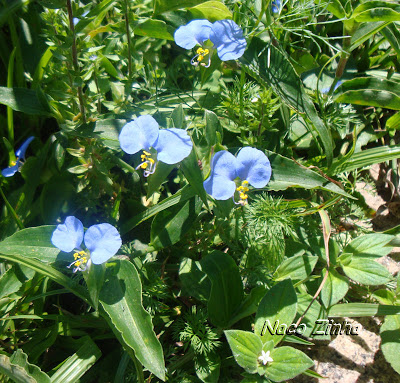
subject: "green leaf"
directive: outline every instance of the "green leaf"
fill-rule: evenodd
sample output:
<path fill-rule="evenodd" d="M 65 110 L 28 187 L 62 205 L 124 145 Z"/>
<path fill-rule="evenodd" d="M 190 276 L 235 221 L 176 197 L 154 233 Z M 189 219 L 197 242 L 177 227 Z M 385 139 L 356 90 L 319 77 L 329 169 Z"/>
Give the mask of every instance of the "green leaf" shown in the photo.
<path fill-rule="evenodd" d="M 34 90 L 23 88 L 14 88 L 0 87 L 0 103 L 10 107 L 15 111 L 19 111 L 27 114 L 38 115 L 50 116 L 51 112 L 48 104 L 44 102 L 43 98 L 39 96 L 37 92 Z"/>
<path fill-rule="evenodd" d="M 280 191 L 295 187 L 310 189 L 320 189 L 328 191 L 354 199 L 354 198 L 343 190 L 337 185 L 313 171 L 299 165 L 294 161 L 275 153 L 273 153 L 268 155 L 272 169 L 272 174 L 271 179 L 266 188 L 268 190 Z"/>
<path fill-rule="evenodd" d="M 188 9 L 188 11 L 192 14 L 193 18 L 202 19 L 206 19 L 212 22 L 217 20 L 230 19 L 232 18 L 232 14 L 226 6 L 219 1 L 207 1 Z"/>
<path fill-rule="evenodd" d="M 272 339 L 275 345 L 279 343 L 283 338 L 284 334 L 275 334 L 275 332 L 271 331 L 276 325 L 279 327 L 278 323 L 290 325 L 295 317 L 297 310 L 297 298 L 291 279 L 287 279 L 276 284 L 269 290 L 261 301 L 256 314 L 254 332 L 258 335 L 260 335 L 264 343 Z"/>
<path fill-rule="evenodd" d="M 400 315 L 390 315 L 386 316 L 385 320 L 380 330 L 380 334 L 382 341 L 381 348 L 386 360 L 390 363 L 392 367 L 396 372 L 400 374 L 400 357 L 399 359 L 400 351 Z"/>
<path fill-rule="evenodd" d="M 51 383 L 55 383 L 74 382 L 78 381 L 92 366 L 101 356 L 102 354 L 100 350 L 90 337 L 86 337 L 84 344 L 78 349 L 76 353 L 67 358 L 52 376 L 51 379 Z"/>
<path fill-rule="evenodd" d="M 165 12 L 172 11 L 178 9 L 192 7 L 199 4 L 203 3 L 207 0 L 155 0 L 154 3 L 154 14 L 160 14 Z"/>
<path fill-rule="evenodd" d="M 388 234 L 373 233 L 360 236 L 352 240 L 343 250 L 344 253 L 351 253 L 357 257 L 378 258 L 385 256 L 391 252 L 392 248 L 391 246 L 386 246 L 396 237 Z"/>
<path fill-rule="evenodd" d="M 349 287 L 349 283 L 348 279 L 344 276 L 339 274 L 336 270 L 332 269 L 329 272 L 327 279 L 322 289 L 321 294 L 321 299 L 323 304 L 327 308 L 335 304 L 341 300 L 347 293 Z M 325 273 L 325 268 L 323 271 L 323 276 Z"/>
<path fill-rule="evenodd" d="M 351 52 L 384 28 L 388 26 L 392 22 L 386 21 L 388 22 L 381 21 L 379 22 L 373 22 L 362 24 L 357 30 L 351 38 L 351 45 L 348 50 Z"/>
<path fill-rule="evenodd" d="M 150 244 L 156 249 L 161 249 L 172 245 L 181 240 L 183 236 L 187 233 L 197 218 L 201 210 L 202 204 L 201 200 L 197 196 L 183 203 L 161 212 L 155 217 L 152 223 L 150 237 L 151 239 Z"/>
<path fill-rule="evenodd" d="M 241 304 L 243 297 L 243 286 L 238 268 L 232 257 L 219 251 L 213 251 L 200 261 L 203 270 L 210 279 L 212 284 L 210 296 L 208 302 L 208 312 L 210 320 L 215 326 L 225 328 L 227 327 L 234 313 Z"/>
<path fill-rule="evenodd" d="M 273 277 L 275 281 L 280 281 L 289 278 L 294 281 L 301 280 L 305 279 L 313 270 L 318 260 L 318 256 L 313 256 L 304 254 L 302 255 L 298 255 L 287 259 L 282 262 L 274 273 Z"/>
<path fill-rule="evenodd" d="M 188 157 L 185 158 L 181 163 L 181 168 L 184 174 L 190 185 L 194 188 L 201 199 L 206 206 L 208 206 L 207 195 L 204 188 L 203 183 L 203 175 L 198 163 L 198 160 L 196 155 L 195 150 L 192 150 Z"/>
<path fill-rule="evenodd" d="M 52 225 L 47 226 L 43 226 L 24 229 L 15 233 L 11 236 L 0 242 L 0 254 L 9 255 L 17 255 L 31 258 L 35 258 L 46 263 L 53 263 L 57 260 L 67 260 L 69 255 L 65 253 L 60 253 L 60 250 L 53 245 L 50 240 L 56 226 Z"/>
<path fill-rule="evenodd" d="M 314 361 L 301 351 L 288 346 L 273 349 L 271 355 L 273 362 L 270 362 L 265 369 L 265 376 L 270 379 L 277 382 L 284 381 L 295 377 L 314 365 Z"/>
<path fill-rule="evenodd" d="M 380 107 L 397 110 L 400 110 L 400 84 L 394 81 L 369 77 L 361 77 L 343 82 L 335 93 L 334 101 L 340 103 L 347 103 L 359 105 Z"/>
<path fill-rule="evenodd" d="M 153 38 L 163 39 L 167 40 L 174 41 L 174 37 L 173 36 L 174 30 L 163 21 L 159 20 L 150 19 L 146 19 L 145 21 L 141 23 L 134 27 L 134 32 L 136 35 L 145 36 Z"/>
<path fill-rule="evenodd" d="M 285 104 L 299 113 L 304 117 L 307 117 L 311 124 L 307 124 L 310 130 L 317 134 L 321 142 L 323 149 L 321 152 L 326 155 L 328 166 L 332 163 L 334 146 L 330 131 L 319 117 L 314 105 L 312 101 L 306 92 L 301 81 L 290 62 L 282 52 L 272 45 L 266 46 L 264 42 L 257 38 L 253 38 L 250 45 L 240 60 L 244 66 L 244 69 L 255 79 L 278 95 Z"/>
<path fill-rule="evenodd" d="M 179 129 L 185 129 L 186 127 L 185 115 L 182 104 L 178 104 L 180 105 L 176 107 L 171 114 L 171 119 L 173 123 L 173 127 Z"/>
<path fill-rule="evenodd" d="M 217 383 L 219 379 L 220 372 L 221 362 L 219 355 L 215 352 L 204 354 L 200 354 L 196 355 L 195 360 L 195 369 L 197 377 L 204 383 Z"/>
<path fill-rule="evenodd" d="M 201 270 L 199 266 L 199 262 L 196 262 L 189 258 L 183 258 L 180 264 L 179 273 L 179 277 L 182 283 L 182 287 L 187 294 L 194 297 L 199 300 L 204 302 L 208 301 L 210 295 L 211 289 L 211 282 L 206 273 Z"/>
<path fill-rule="evenodd" d="M 233 355 L 237 363 L 249 373 L 256 373 L 258 366 L 258 358 L 261 354 L 263 348 L 263 344 L 260 337 L 253 333 L 245 331 L 239 330 L 226 330 L 224 332 L 230 347 Z"/>
<path fill-rule="evenodd" d="M 121 228 L 121 235 L 126 233 L 138 225 L 142 222 L 152 217 L 158 213 L 175 205 L 181 202 L 187 201 L 189 199 L 195 196 L 196 193 L 194 188 L 188 185 L 156 205 L 151 207 L 145 211 L 135 216 L 123 224 Z"/>
<path fill-rule="evenodd" d="M 116 150 L 120 149 L 119 137 L 119 133 L 124 125 L 126 124 L 126 120 L 109 119 L 107 120 L 96 120 L 95 127 L 93 133 L 99 136 L 105 146 L 111 149 Z"/>
<path fill-rule="evenodd" d="M 395 315 L 400 314 L 400 306 L 383 305 L 379 304 L 365 303 L 350 303 L 346 304 L 339 304 L 332 306 L 329 310 L 328 317 L 363 317 L 376 316 Z"/>
<path fill-rule="evenodd" d="M 28 268 L 19 266 L 20 265 L 14 265 L 12 268 L 8 269 L 5 273 L 1 275 L 0 280 L 0 299 L 1 299 L 17 292 L 26 282 L 30 280 L 34 277 L 35 273 L 34 271 Z"/>
<path fill-rule="evenodd" d="M 400 148 L 395 146 L 393 147 L 383 146 L 367 149 L 356 153 L 351 156 L 346 162 L 339 164 L 339 162 L 334 162 L 328 174 L 339 174 L 345 172 L 349 172 L 353 170 L 379 163 L 395 159 L 400 158 Z"/>
<path fill-rule="evenodd" d="M 163 162 L 158 161 L 156 169 L 154 173 L 148 177 L 148 185 L 147 198 L 149 198 L 157 191 L 158 191 L 163 182 L 165 181 L 170 173 L 174 168 L 176 164 L 167 164 Z"/>
<path fill-rule="evenodd" d="M 378 263 L 370 259 L 362 258 L 353 258 L 348 265 L 342 267 L 345 274 L 350 278 L 355 281 L 365 285 L 379 285 L 388 283 L 392 280 L 392 276 L 386 268 Z"/>
<path fill-rule="evenodd" d="M 9 357 L 5 355 L 0 355 L 0 372 L 8 377 L 17 383 L 50 383 L 51 381 L 48 375 L 41 371 L 39 367 L 35 365 L 28 362 L 28 357 L 20 348 Z"/>
<path fill-rule="evenodd" d="M 206 110 L 205 113 L 204 117 L 205 121 L 205 137 L 208 144 L 210 148 L 218 143 L 217 136 L 217 132 L 219 132 L 222 136 L 222 129 L 221 125 L 217 116 L 214 112 Z"/>
<path fill-rule="evenodd" d="M 352 18 L 359 22 L 395 21 L 400 21 L 400 7 L 398 3 L 393 3 L 385 1 L 368 1 L 357 6 L 352 14 Z"/>
<path fill-rule="evenodd" d="M 100 294 L 100 302 L 103 308 L 109 317 L 113 326 L 113 330 L 119 333 L 123 340 L 134 352 L 136 357 L 141 364 L 160 379 L 165 381 L 165 371 L 163 353 L 161 345 L 154 332 L 150 314 L 142 307 L 142 288 L 140 278 L 134 265 L 125 259 L 114 263 L 114 269 L 115 270 L 111 270 Z M 111 275 L 111 271 L 116 271 L 117 273 Z"/>
<path fill-rule="evenodd" d="M 323 0 L 315 0 L 316 5 L 317 4 L 321 4 L 324 8 L 325 6 L 329 12 L 330 12 L 339 19 L 345 18 L 346 15 L 345 10 L 342 5 L 340 1 L 341 0 L 331 0 L 327 3 Z"/>

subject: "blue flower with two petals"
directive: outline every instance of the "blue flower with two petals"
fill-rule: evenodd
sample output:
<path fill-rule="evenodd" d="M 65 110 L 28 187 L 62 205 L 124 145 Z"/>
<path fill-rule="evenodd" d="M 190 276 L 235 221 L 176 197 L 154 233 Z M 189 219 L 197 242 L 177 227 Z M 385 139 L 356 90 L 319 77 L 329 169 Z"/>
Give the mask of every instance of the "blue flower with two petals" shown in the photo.
<path fill-rule="evenodd" d="M 173 128 L 160 130 L 157 122 L 151 115 L 145 115 L 139 117 L 128 123 L 123 127 L 119 136 L 120 145 L 123 151 L 129 154 L 134 154 L 142 150 L 141 163 L 136 169 L 142 168 L 144 171 L 145 178 L 156 171 L 157 160 L 168 164 L 175 164 L 181 161 L 189 155 L 193 146 L 192 141 L 185 130 Z"/>
<path fill-rule="evenodd" d="M 97 224 L 90 226 L 85 234 L 82 222 L 74 216 L 68 216 L 65 220 L 64 224 L 59 224 L 52 235 L 51 243 L 63 252 L 70 252 L 74 251 L 74 261 L 68 267 L 74 266 L 74 272 L 86 270 L 89 262 L 96 264 L 101 264 L 107 261 L 116 254 L 122 244 L 121 238 L 116 228 L 108 223 Z M 83 239 L 87 249 L 86 251 L 81 248 Z"/>
<path fill-rule="evenodd" d="M 177 45 L 186 49 L 191 49 L 197 45 L 202 46 L 196 50 L 196 55 L 191 61 L 192 65 L 202 65 L 206 67 L 210 67 L 212 50 L 216 48 L 219 58 L 223 61 L 239 59 L 243 54 L 247 44 L 242 30 L 234 21 L 227 19 L 218 21 L 211 23 L 205 20 L 194 20 L 185 25 L 178 28 L 174 34 L 174 38 Z M 210 40 L 213 46 L 208 46 L 206 42 Z M 207 64 L 202 61 L 207 59 Z"/>
<path fill-rule="evenodd" d="M 11 163 L 11 166 L 2 170 L 1 174 L 5 177 L 10 177 L 14 175 L 19 169 L 22 165 L 22 163 L 21 163 L 25 158 L 25 154 L 28 147 L 34 138 L 33 136 L 32 136 L 25 140 L 21 146 L 15 153 L 16 158 L 17 158 L 15 162 Z"/>
<path fill-rule="evenodd" d="M 244 147 L 239 152 L 236 157 L 228 151 L 220 151 L 216 153 L 212 160 L 210 177 L 202 183 L 207 193 L 217 200 L 226 200 L 234 196 L 236 190 L 239 195 L 239 202 L 234 202 L 244 205 L 248 197 L 247 194 L 249 184 L 256 188 L 261 188 L 266 186 L 270 179 L 272 171 L 269 159 L 262 151 L 251 147 Z M 238 187 L 236 180 L 239 178 L 241 182 Z"/>

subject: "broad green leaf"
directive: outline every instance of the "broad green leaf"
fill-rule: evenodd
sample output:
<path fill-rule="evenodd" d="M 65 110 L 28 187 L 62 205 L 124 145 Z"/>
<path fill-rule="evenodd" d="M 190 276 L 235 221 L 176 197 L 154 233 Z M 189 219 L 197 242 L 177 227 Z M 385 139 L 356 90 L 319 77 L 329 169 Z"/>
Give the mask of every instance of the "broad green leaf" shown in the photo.
<path fill-rule="evenodd" d="M 397 3 L 393 3 L 385 1 L 368 1 L 357 6 L 352 14 L 352 18 L 359 22 L 395 21 L 400 21 L 400 5 Z"/>
<path fill-rule="evenodd" d="M 251 291 L 249 295 L 247 295 L 235 313 L 233 317 L 230 322 L 230 326 L 229 327 L 241 319 L 253 314 L 256 312 L 258 307 L 261 300 L 264 296 L 266 292 L 266 287 L 262 286 L 255 286 Z"/>
<path fill-rule="evenodd" d="M 31 258 L 35 258 L 46 263 L 53 263 L 59 260 L 66 260 L 70 259 L 68 254 L 62 252 L 51 243 L 51 236 L 56 227 L 52 225 L 47 226 L 43 226 L 24 229 L 15 233 L 11 236 L 0 242 L 0 254 L 9 255 L 17 255 Z"/>
<path fill-rule="evenodd" d="M 330 338 L 329 334 L 325 335 L 325 322 L 321 323 L 321 321 L 327 318 L 325 310 L 322 307 L 317 300 L 312 301 L 312 296 L 306 293 L 302 293 L 297 295 L 297 304 L 298 318 L 301 315 L 309 308 L 307 312 L 298 328 L 297 332 L 301 335 L 319 340 L 329 340 Z"/>
<path fill-rule="evenodd" d="M 198 163 L 198 160 L 196 155 L 195 150 L 192 150 L 188 157 L 185 158 L 181 163 L 181 168 L 184 174 L 190 185 L 194 188 L 201 199 L 206 206 L 208 206 L 207 194 L 205 191 L 203 184 L 203 175 Z"/>
<path fill-rule="evenodd" d="M 217 20 L 230 19 L 232 18 L 232 14 L 226 6 L 219 1 L 207 1 L 188 9 L 188 11 L 192 14 L 193 18 L 200 19 L 206 19 L 212 22 Z"/>
<path fill-rule="evenodd" d="M 5 105 L 16 111 L 22 112 L 27 114 L 48 116 L 52 115 L 49 106 L 39 94 L 34 90 L 23 88 L 14 88 L 0 87 L 0 103 Z"/>
<path fill-rule="evenodd" d="M 215 326 L 225 328 L 227 327 L 233 315 L 240 305 L 243 299 L 243 286 L 238 268 L 232 257 L 219 251 L 213 251 L 200 261 L 203 270 L 211 280 L 211 291 L 208 303 L 208 312 L 210 320 Z"/>
<path fill-rule="evenodd" d="M 265 376 L 274 381 L 278 382 L 293 378 L 302 373 L 314 365 L 314 361 L 301 351 L 288 346 L 273 349 L 271 355 L 273 362 L 271 362 L 265 367 L 263 366 L 265 370 Z"/>
<path fill-rule="evenodd" d="M 217 383 L 219 379 L 220 372 L 221 362 L 219 355 L 215 352 L 204 354 L 198 354 L 195 358 L 194 364 L 197 377 L 204 383 Z"/>
<path fill-rule="evenodd" d="M 386 360 L 388 361 L 396 372 L 400 374 L 400 357 L 399 359 L 400 351 L 400 315 L 387 315 L 385 320 L 380 330 L 380 334 L 382 341 L 381 348 Z"/>
<path fill-rule="evenodd" d="M 38 64 L 37 65 L 33 78 L 32 84 L 32 88 L 35 88 L 39 86 L 41 81 L 42 81 L 44 73 L 44 70 L 49 62 L 53 56 L 53 52 L 56 48 L 53 46 L 49 46 L 44 53 L 41 58 Z"/>
<path fill-rule="evenodd" d="M 161 249 L 172 245 L 181 240 L 183 236 L 187 233 L 197 218 L 201 210 L 202 204 L 201 200 L 197 197 L 195 197 L 181 204 L 175 206 L 167 210 L 164 210 L 155 217 L 152 223 L 150 237 L 151 239 L 150 244 L 156 249 Z"/>
<path fill-rule="evenodd" d="M 395 315 L 400 314 L 400 306 L 383 305 L 379 304 L 367 303 L 350 303 L 346 304 L 339 304 L 332 306 L 329 310 L 328 317 L 365 317 L 376 316 Z"/>
<path fill-rule="evenodd" d="M 295 317 L 297 310 L 297 298 L 291 279 L 286 279 L 273 286 L 266 294 L 260 303 L 256 314 L 254 332 L 258 335 L 260 335 L 264 343 L 272 339 L 275 345 L 279 343 L 285 334 L 275 334 L 273 330 L 275 326 L 279 327 L 278 323 L 290 325 Z"/>
<path fill-rule="evenodd" d="M 400 33 L 395 24 L 391 22 L 391 24 L 381 30 L 381 34 L 386 38 L 393 48 L 398 56 L 400 56 Z"/>
<path fill-rule="evenodd" d="M 12 262 L 16 262 L 20 265 L 28 267 L 37 272 L 52 279 L 55 282 L 61 285 L 83 300 L 90 305 L 90 299 L 85 288 L 78 283 L 74 280 L 68 277 L 60 272 L 54 268 L 44 263 L 33 258 L 17 254 L 2 254 L 0 249 L 0 259 L 2 258 Z"/>
<path fill-rule="evenodd" d="M 108 119 L 110 120 L 97 120 L 93 132 L 94 134 L 99 136 L 105 146 L 111 149 L 117 150 L 120 149 L 119 138 L 119 133 L 124 125 L 128 122 L 125 120 Z"/>
<path fill-rule="evenodd" d="M 113 331 L 118 332 L 124 341 L 134 352 L 136 357 L 140 363 L 161 380 L 165 380 L 165 371 L 162 347 L 154 332 L 150 314 L 142 307 L 142 290 L 140 278 L 134 265 L 131 262 L 124 260 L 114 262 L 114 270 L 118 272 L 114 275 L 111 270 L 100 294 L 100 303 L 109 317 L 113 326 Z"/>
<path fill-rule="evenodd" d="M 174 30 L 163 21 L 161 20 L 148 19 L 134 27 L 134 32 L 136 35 L 145 36 L 153 38 L 169 40 L 174 42 L 174 38 L 173 36 Z"/>
<path fill-rule="evenodd" d="M 102 355 L 100 350 L 90 337 L 87 337 L 83 345 L 78 349 L 76 353 L 67 358 L 52 376 L 51 379 L 51 383 L 55 383 L 74 382 L 78 381 L 80 377 L 82 377 Z"/>
<path fill-rule="evenodd" d="M 148 185 L 147 198 L 150 198 L 155 192 L 159 190 L 162 184 L 167 178 L 171 171 L 174 169 L 175 165 L 173 164 L 168 164 L 159 161 L 156 168 L 155 172 L 149 176 L 148 181 Z M 139 170 L 140 172 L 140 167 Z"/>
<path fill-rule="evenodd" d="M 178 9 L 187 8 L 192 7 L 205 2 L 207 0 L 155 0 L 154 3 L 154 14 L 160 14 L 165 12 L 172 11 Z"/>
<path fill-rule="evenodd" d="M 285 260 L 281 263 L 275 272 L 273 276 L 275 281 L 280 281 L 289 278 L 294 281 L 301 280 L 305 279 L 313 270 L 318 260 L 318 256 L 315 256 L 303 254 L 292 257 Z"/>
<path fill-rule="evenodd" d="M 340 164 L 339 161 L 333 163 L 328 175 L 339 174 L 345 172 L 349 172 L 353 170 L 379 163 L 395 159 L 400 158 L 400 148 L 395 146 L 394 147 L 384 146 L 377 147 L 363 150 L 354 154 L 344 163 Z"/>
<path fill-rule="evenodd" d="M 293 161 L 276 153 L 268 154 L 272 169 L 272 174 L 271 179 L 266 188 L 268 190 L 278 191 L 296 187 L 308 189 L 322 189 L 328 191 L 354 199 L 355 198 L 347 193 L 337 185 L 331 182 L 317 173 L 311 170 L 301 166 Z"/>
<path fill-rule="evenodd" d="M 31 363 L 38 363 L 39 359 L 55 342 L 59 334 L 59 325 L 57 321 L 50 326 L 36 329 L 33 334 L 29 342 L 23 347 L 25 354 L 29 355 Z"/>
<path fill-rule="evenodd" d="M 380 289 L 375 291 L 371 294 L 371 298 L 372 298 L 376 300 L 381 304 L 387 305 L 391 305 L 395 304 L 396 298 L 396 296 L 394 292 L 390 290 L 382 289 Z"/>
<path fill-rule="evenodd" d="M 373 233 L 360 236 L 352 240 L 343 250 L 344 253 L 351 253 L 355 256 L 360 257 L 374 258 L 378 258 L 386 255 L 390 253 L 393 248 L 390 246 L 386 246 L 396 237 L 388 234 Z"/>
<path fill-rule="evenodd" d="M 386 122 L 386 129 L 389 130 L 399 130 L 400 128 L 400 112 L 397 112 L 397 113 L 390 117 Z M 400 57 L 400 52 L 399 55 Z"/>
<path fill-rule="evenodd" d="M 119 78 L 119 74 L 117 70 L 111 62 L 106 56 L 100 54 L 101 60 L 101 64 L 102 66 L 108 74 L 118 80 Z"/>
<path fill-rule="evenodd" d="M 186 127 L 185 115 L 182 104 L 178 104 L 180 105 L 176 107 L 171 114 L 171 119 L 173 123 L 173 127 L 179 129 L 185 129 Z"/>
<path fill-rule="evenodd" d="M 20 348 L 9 357 L 5 355 L 0 355 L 0 372 L 9 377 L 13 381 L 17 383 L 50 383 L 51 381 L 48 375 L 41 371 L 39 367 L 33 364 L 29 364 L 27 356 Z"/>
<path fill-rule="evenodd" d="M 206 110 L 204 115 L 205 121 L 205 137 L 209 147 L 211 148 L 213 145 L 217 144 L 217 132 L 219 132 L 222 136 L 222 130 L 221 125 L 217 116 L 214 112 Z"/>
<path fill-rule="evenodd" d="M 175 205 L 181 202 L 187 201 L 189 199 L 195 196 L 196 193 L 194 188 L 188 185 L 177 192 L 156 205 L 151 207 L 145 211 L 135 216 L 123 224 L 121 228 L 121 235 L 126 233 L 138 225 L 142 222 L 152 217 L 158 213 Z"/>
<path fill-rule="evenodd" d="M 335 102 L 342 103 L 347 103 L 359 105 L 380 107 L 397 110 L 400 110 L 400 84 L 394 81 L 369 77 L 361 77 L 346 81 L 339 87 L 335 94 Z"/>
<path fill-rule="evenodd" d="M 0 276 L 0 299 L 10 295 L 17 292 L 26 282 L 30 280 L 34 277 L 35 273 L 34 271 L 28 268 L 21 266 L 15 265 Z"/>
<path fill-rule="evenodd" d="M 331 0 L 327 3 L 323 0 L 314 0 L 315 4 L 320 4 L 324 7 L 335 16 L 339 19 L 345 18 L 346 15 L 345 10 L 339 0 Z"/>
<path fill-rule="evenodd" d="M 258 366 L 258 358 L 261 354 L 263 348 L 263 344 L 260 337 L 253 333 L 245 331 L 239 330 L 226 330 L 224 332 L 230 347 L 233 355 L 237 363 L 249 373 L 256 373 Z"/>
<path fill-rule="evenodd" d="M 272 45 L 268 46 L 258 38 L 253 38 L 250 45 L 240 60 L 243 65 L 245 70 L 257 81 L 258 81 L 278 95 L 285 104 L 307 118 L 309 123 L 307 124 L 310 130 L 319 137 L 323 148 L 323 154 L 326 155 L 328 166 L 332 163 L 334 146 L 330 131 L 324 123 L 319 117 L 312 101 L 306 92 L 302 83 L 291 64 L 284 54 L 278 49 Z"/>
<path fill-rule="evenodd" d="M 180 264 L 179 273 L 179 277 L 182 283 L 182 286 L 185 292 L 199 300 L 204 302 L 208 301 L 210 295 L 211 289 L 211 282 L 206 273 L 199 268 L 199 262 L 194 261 L 189 258 L 183 258 Z"/>
<path fill-rule="evenodd" d="M 375 22 L 365 23 L 360 26 L 351 38 L 351 45 L 348 50 L 351 52 L 373 36 L 381 30 L 391 24 L 390 20 L 385 22 L 380 20 L 379 22 Z"/>
<path fill-rule="evenodd" d="M 335 304 L 341 300 L 347 293 L 349 287 L 349 283 L 348 279 L 344 276 L 339 274 L 336 270 L 332 269 L 329 272 L 327 279 L 322 289 L 321 294 L 321 299 L 323 304 L 327 308 Z M 324 268 L 322 275 L 325 275 L 326 270 Z"/>
<path fill-rule="evenodd" d="M 370 259 L 362 258 L 353 258 L 348 265 L 342 267 L 345 274 L 350 278 L 355 281 L 365 285 L 378 285 L 385 284 L 391 281 L 392 277 L 388 270 L 383 266 L 376 262 Z"/>

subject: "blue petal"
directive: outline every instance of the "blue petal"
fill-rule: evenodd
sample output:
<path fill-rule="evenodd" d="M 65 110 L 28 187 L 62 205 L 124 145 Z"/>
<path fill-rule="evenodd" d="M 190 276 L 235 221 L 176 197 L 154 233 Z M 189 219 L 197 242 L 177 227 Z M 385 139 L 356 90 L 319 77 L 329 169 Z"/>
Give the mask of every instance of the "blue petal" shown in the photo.
<path fill-rule="evenodd" d="M 237 156 L 237 174 L 241 180 L 247 180 L 253 187 L 257 188 L 261 188 L 267 185 L 270 179 L 272 173 L 270 162 L 267 156 L 261 151 L 257 149 L 250 147 L 243 147 L 239 152 Z"/>
<path fill-rule="evenodd" d="M 237 176 L 236 169 L 236 158 L 229 151 L 220 151 L 215 154 L 212 160 L 210 177 L 203 183 L 205 189 L 207 193 L 217 200 L 226 200 L 233 196 L 236 189 L 236 185 L 234 181 Z"/>
<path fill-rule="evenodd" d="M 157 140 L 159 132 L 159 126 L 156 120 L 152 116 L 148 115 L 144 115 L 139 117 L 128 123 L 123 127 L 119 136 L 120 145 L 123 151 L 129 154 L 134 154 L 138 152 L 142 149 L 148 150 L 154 145 Z"/>
<path fill-rule="evenodd" d="M 19 160 L 17 160 L 16 164 L 13 166 L 3 169 L 1 173 L 4 177 L 10 177 L 12 176 L 18 171 L 20 163 L 19 164 Z"/>
<path fill-rule="evenodd" d="M 65 223 L 58 225 L 55 231 L 53 232 L 51 240 L 54 246 L 65 252 L 70 252 L 75 249 L 79 249 L 82 243 L 84 230 L 82 222 L 74 216 L 69 216 L 65 218 Z"/>
<path fill-rule="evenodd" d="M 219 58 L 223 61 L 234 60 L 242 56 L 245 50 L 247 42 L 243 36 L 243 31 L 234 21 L 226 19 L 227 20 L 219 20 L 212 24 L 212 31 L 210 35 L 210 39 L 214 44 L 216 46 Z"/>
<path fill-rule="evenodd" d="M 101 264 L 105 262 L 117 253 L 122 244 L 121 238 L 116 228 L 108 223 L 104 223 L 91 226 L 86 232 L 84 240 L 86 246 L 91 253 L 90 257 L 91 261 L 95 264 Z"/>
<path fill-rule="evenodd" d="M 279 0 L 276 0 L 272 1 L 271 5 L 271 9 L 273 13 L 279 13 L 279 10 L 281 6 L 281 1 Z"/>
<path fill-rule="evenodd" d="M 181 129 L 172 128 L 170 129 L 163 129 L 159 131 L 159 135 L 158 140 L 154 147 L 157 152 L 157 159 L 167 164 L 175 164 L 181 161 L 189 155 L 192 149 L 193 145 L 191 140 L 186 131 Z"/>
<path fill-rule="evenodd" d="M 25 159 L 25 153 L 29 145 L 32 141 L 34 139 L 33 135 L 26 140 L 24 142 L 20 147 L 15 153 L 15 155 L 19 158 Z"/>
<path fill-rule="evenodd" d="M 187 49 L 191 49 L 198 44 L 202 45 L 204 41 L 208 40 L 211 32 L 212 24 L 207 20 L 194 20 L 185 25 L 180 27 L 175 31 L 174 38 L 177 45 L 183 48 Z"/>

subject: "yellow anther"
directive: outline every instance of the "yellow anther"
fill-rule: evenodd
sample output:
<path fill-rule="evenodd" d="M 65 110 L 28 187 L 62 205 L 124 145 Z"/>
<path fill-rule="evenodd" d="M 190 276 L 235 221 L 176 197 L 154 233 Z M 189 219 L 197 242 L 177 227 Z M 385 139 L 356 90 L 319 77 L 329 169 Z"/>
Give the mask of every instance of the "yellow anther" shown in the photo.
<path fill-rule="evenodd" d="M 197 57 L 197 61 L 200 62 L 204 59 L 204 57 L 208 55 L 209 53 L 209 49 L 204 49 L 201 47 L 199 48 L 198 48 L 196 52 L 198 56 Z"/>
<path fill-rule="evenodd" d="M 242 185 L 247 185 L 250 183 L 246 180 L 244 180 L 243 182 L 242 180 Z"/>
<path fill-rule="evenodd" d="M 152 158 L 151 158 L 146 159 L 152 163 L 150 164 L 154 164 L 155 162 L 156 161 Z"/>
<path fill-rule="evenodd" d="M 142 169 L 146 169 L 148 167 L 148 163 L 147 162 L 143 162 L 140 166 Z"/>
<path fill-rule="evenodd" d="M 83 271 L 86 269 L 86 265 L 88 261 L 87 253 L 85 251 L 81 250 L 82 251 L 76 252 L 73 254 L 74 260 L 68 267 L 74 266 L 74 272 L 79 271 L 77 270 Z"/>
<path fill-rule="evenodd" d="M 149 156 L 151 155 L 151 153 L 144 150 L 143 151 L 144 155 Z"/>
<path fill-rule="evenodd" d="M 143 154 L 141 154 L 141 163 L 137 166 L 136 170 L 140 168 L 144 170 L 144 174 L 146 178 L 149 175 L 154 173 L 155 169 L 155 161 L 156 160 L 151 157 L 151 153 L 145 150 L 143 150 Z"/>

